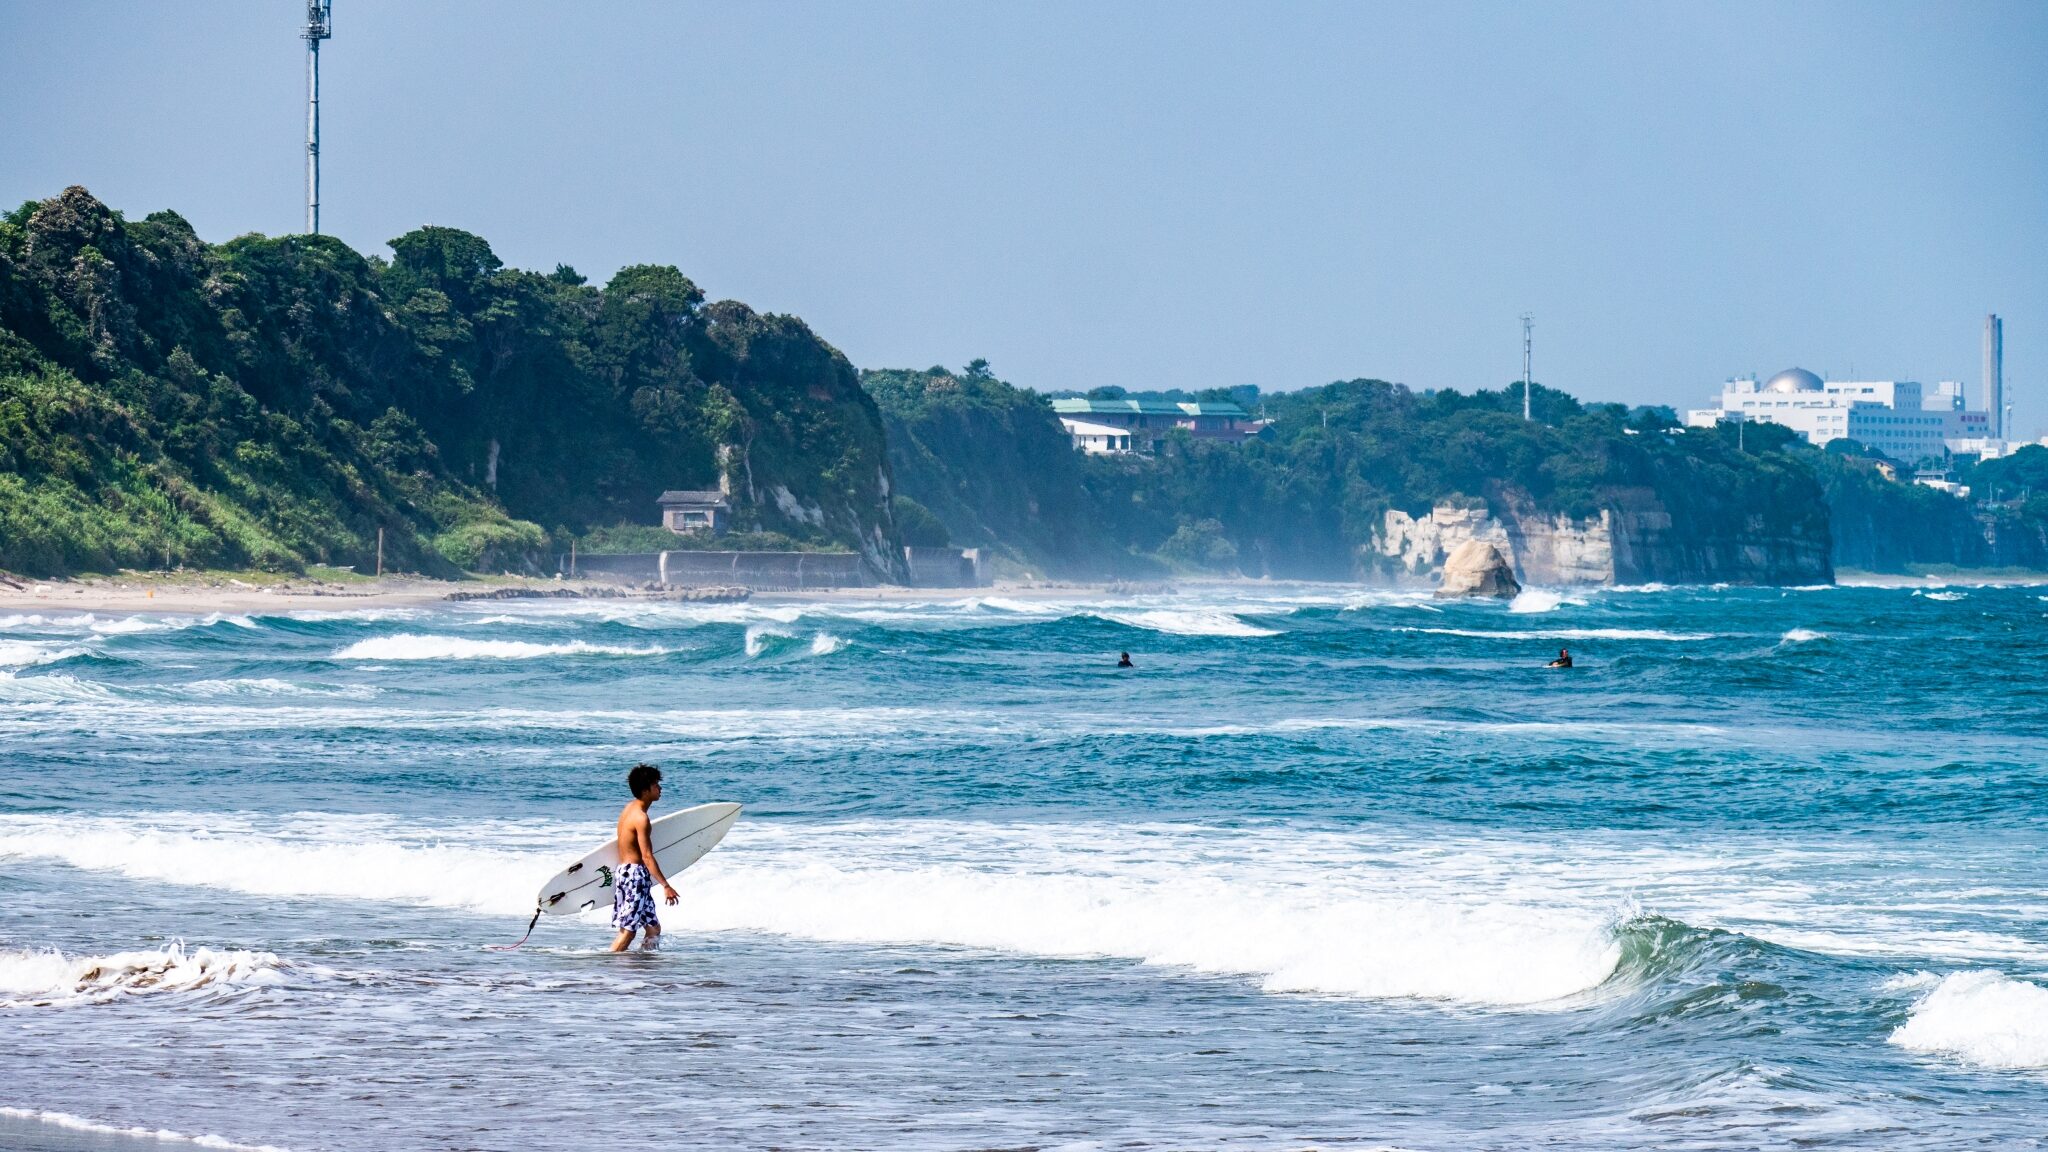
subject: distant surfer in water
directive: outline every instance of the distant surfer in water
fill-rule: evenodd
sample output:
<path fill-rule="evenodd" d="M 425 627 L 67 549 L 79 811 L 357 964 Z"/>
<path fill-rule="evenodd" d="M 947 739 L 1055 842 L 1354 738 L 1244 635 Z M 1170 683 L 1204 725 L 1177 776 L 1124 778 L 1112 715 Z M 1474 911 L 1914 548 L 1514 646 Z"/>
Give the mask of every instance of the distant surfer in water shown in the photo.
<path fill-rule="evenodd" d="M 1134 665 L 1128 652 L 1122 652 L 1117 667 L 1122 668 L 1133 668 Z"/>
<path fill-rule="evenodd" d="M 658 946 L 661 928 L 651 893 L 651 883 L 661 883 L 666 904 L 674 906 L 680 897 L 661 872 L 650 842 L 649 808 L 661 797 L 661 773 L 655 766 L 641 762 L 630 771 L 627 784 L 635 799 L 624 807 L 617 821 L 617 839 L 620 864 L 614 892 L 613 926 L 620 931 L 609 951 L 620 952 L 630 946 L 636 931 L 644 930 L 642 949 L 651 950 Z"/>
<path fill-rule="evenodd" d="M 1545 666 L 1549 668 L 1568 669 L 1573 667 L 1573 659 L 1567 649 L 1561 648 L 1558 657 Z"/>

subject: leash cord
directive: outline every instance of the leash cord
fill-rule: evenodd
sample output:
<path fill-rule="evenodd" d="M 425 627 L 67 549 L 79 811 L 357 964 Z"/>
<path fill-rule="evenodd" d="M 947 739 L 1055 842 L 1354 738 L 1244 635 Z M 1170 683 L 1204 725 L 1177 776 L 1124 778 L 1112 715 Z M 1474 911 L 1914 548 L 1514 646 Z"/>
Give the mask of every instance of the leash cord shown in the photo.
<path fill-rule="evenodd" d="M 541 909 L 537 908 L 524 934 L 519 940 L 509 945 L 488 945 L 486 950 L 503 951 L 516 950 L 528 940 L 542 913 Z"/>

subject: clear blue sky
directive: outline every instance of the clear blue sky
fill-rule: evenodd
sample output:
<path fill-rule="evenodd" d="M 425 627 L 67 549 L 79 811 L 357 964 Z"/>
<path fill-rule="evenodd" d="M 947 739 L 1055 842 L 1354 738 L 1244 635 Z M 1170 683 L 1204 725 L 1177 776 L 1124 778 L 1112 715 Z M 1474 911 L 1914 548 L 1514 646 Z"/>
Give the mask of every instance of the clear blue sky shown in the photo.
<path fill-rule="evenodd" d="M 1161 3 L 569 3 L 339 0 L 324 57 L 324 227 L 366 251 L 423 222 L 480 232 L 510 264 L 542 269 L 564 261 L 600 280 L 626 262 L 676 263 L 714 295 L 803 316 L 861 366 L 959 365 L 977 355 L 1028 387 L 1306 385 L 1355 375 L 1471 389 L 1520 374 L 1519 312 L 1537 313 L 1537 378 L 1590 398 L 1697 405 L 1728 375 L 1798 364 L 1833 376 L 1967 380 L 1975 404 L 1982 313 L 2003 313 L 2020 431 L 2048 432 L 2048 3 L 1233 4 Z M 303 55 L 294 0 L 157 3 L 0 3 L 0 198 L 12 203 L 80 183 L 130 215 L 175 207 L 211 239 L 301 226 Z"/>

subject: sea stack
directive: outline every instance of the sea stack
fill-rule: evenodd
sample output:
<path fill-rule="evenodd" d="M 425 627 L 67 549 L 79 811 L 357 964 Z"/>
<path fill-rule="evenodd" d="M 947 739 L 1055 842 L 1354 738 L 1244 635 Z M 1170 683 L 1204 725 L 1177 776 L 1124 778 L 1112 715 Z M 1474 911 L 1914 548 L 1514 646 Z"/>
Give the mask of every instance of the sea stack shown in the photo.
<path fill-rule="evenodd" d="M 1507 558 L 1495 544 L 1478 540 L 1468 540 L 1456 546 L 1445 562 L 1440 586 L 1436 593 L 1437 598 L 1459 598 L 1472 597 L 1512 599 L 1522 591 Z"/>

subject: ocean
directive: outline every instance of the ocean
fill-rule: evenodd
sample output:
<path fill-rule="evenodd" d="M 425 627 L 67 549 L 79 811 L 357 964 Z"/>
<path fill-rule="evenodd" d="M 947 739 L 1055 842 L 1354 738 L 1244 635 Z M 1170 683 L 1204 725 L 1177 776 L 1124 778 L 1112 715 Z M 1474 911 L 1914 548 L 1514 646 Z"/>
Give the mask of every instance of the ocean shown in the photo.
<path fill-rule="evenodd" d="M 339 1152 L 444 1149 L 1637 1149 L 2041 1147 L 2048 1113 L 2048 587 L 1531 590 L 1512 603 L 1434 603 L 1426 594 L 1283 584 L 1189 587 L 1156 596 L 773 602 L 510 601 L 331 614 L 0 614 L 0 1146 L 34 1148 L 250 1147 Z M 516 952 L 539 882 L 608 835 L 637 760 L 666 770 L 664 811 L 714 799 L 747 806 L 726 843 L 681 877 L 660 952 L 610 956 L 604 916 L 548 917 Z M 1564 645 L 1577 668 L 1542 667 Z"/>

